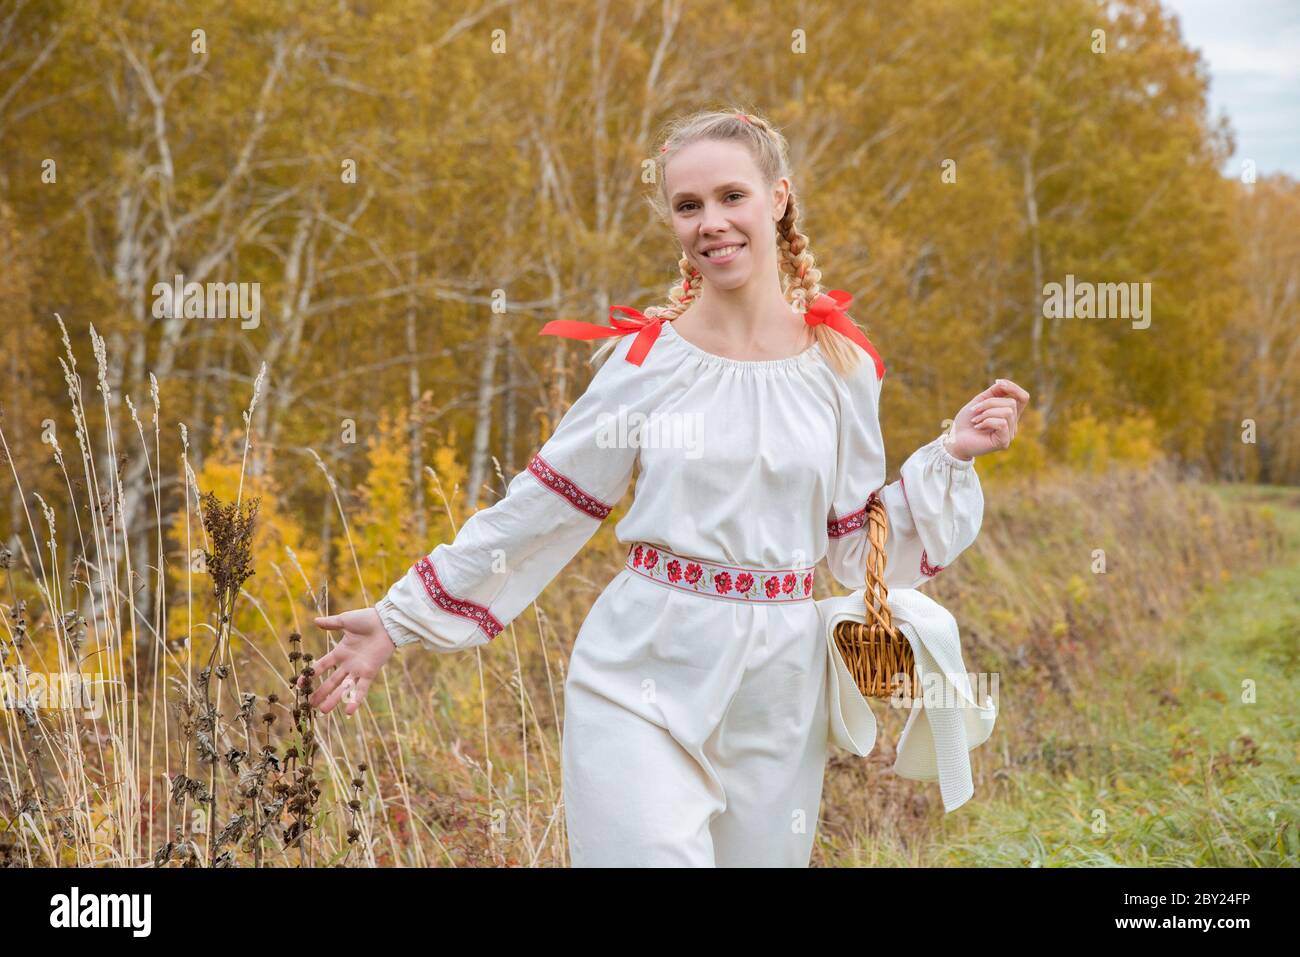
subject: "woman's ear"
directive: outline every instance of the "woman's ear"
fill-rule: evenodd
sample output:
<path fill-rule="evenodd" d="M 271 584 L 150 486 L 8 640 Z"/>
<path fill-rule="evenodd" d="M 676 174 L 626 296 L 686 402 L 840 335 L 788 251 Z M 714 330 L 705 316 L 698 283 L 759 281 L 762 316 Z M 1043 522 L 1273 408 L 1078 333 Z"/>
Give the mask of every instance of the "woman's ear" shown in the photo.
<path fill-rule="evenodd" d="M 773 190 L 773 209 L 774 221 L 778 222 L 785 215 L 790 189 L 790 182 L 788 178 L 782 177 L 775 184 Z"/>

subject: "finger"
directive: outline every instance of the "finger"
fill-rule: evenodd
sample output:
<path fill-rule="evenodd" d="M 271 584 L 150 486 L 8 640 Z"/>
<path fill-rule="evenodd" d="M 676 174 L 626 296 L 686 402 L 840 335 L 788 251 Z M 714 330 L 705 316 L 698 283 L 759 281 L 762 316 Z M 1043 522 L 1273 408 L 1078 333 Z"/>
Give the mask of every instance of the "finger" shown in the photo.
<path fill-rule="evenodd" d="M 1030 394 L 1019 385 L 1010 380 L 1004 379 L 1000 379 L 996 381 L 1001 387 L 1000 391 L 1003 394 L 1009 395 L 1016 400 L 1018 410 L 1022 411 L 1027 404 L 1030 398 Z"/>
<path fill-rule="evenodd" d="M 1024 389 L 1012 380 L 1006 379 L 998 379 L 995 384 L 1001 385 L 1004 391 L 1008 394 L 1027 402 L 1031 395 Z"/>
<path fill-rule="evenodd" d="M 326 670 L 337 667 L 340 662 L 337 647 L 319 658 L 312 661 L 311 666 L 316 677 L 323 675 Z M 304 676 L 299 674 L 294 683 L 299 688 L 304 687 Z"/>
<path fill-rule="evenodd" d="M 341 664 L 342 655 L 340 647 L 337 646 L 319 658 L 314 659 L 311 665 L 318 676 L 323 674 L 327 670 L 334 668 Z"/>
<path fill-rule="evenodd" d="M 350 695 L 345 695 L 345 711 L 346 715 L 351 716 L 359 709 L 365 698 L 366 693 L 371 683 L 372 679 L 368 677 L 361 677 Z"/>
<path fill-rule="evenodd" d="M 1014 418 L 1016 414 L 1014 408 L 1008 407 L 994 407 L 986 410 L 972 418 L 972 424 L 977 425 L 982 424 L 992 419 L 1007 419 L 1008 421 Z"/>
<path fill-rule="evenodd" d="M 1014 398 L 1002 395 L 996 395 L 987 397 L 972 405 L 972 411 L 976 411 L 993 406 L 998 405 L 1014 406 L 1016 401 Z"/>
<path fill-rule="evenodd" d="M 331 695 L 320 698 L 318 704 L 313 703 L 312 706 L 322 713 L 327 713 L 331 712 L 337 703 L 337 695 L 332 693 Z M 340 672 L 341 677 L 339 683 L 341 684 L 343 678 L 346 678 L 346 672 Z M 314 694 L 313 698 L 317 697 Z"/>
<path fill-rule="evenodd" d="M 323 704 L 320 710 L 327 711 L 332 710 L 346 694 L 353 692 L 357 683 L 356 677 L 349 673 L 342 675 L 342 680 L 338 682 Z"/>
<path fill-rule="evenodd" d="M 348 676 L 345 668 L 336 668 L 332 674 L 320 684 L 308 700 L 313 707 L 319 707 L 320 703 Z"/>
<path fill-rule="evenodd" d="M 1023 408 L 1026 400 L 1022 400 L 1010 387 L 1002 384 L 1006 380 L 1000 380 L 996 387 L 996 393 L 997 401 L 1002 402 L 1006 402 L 1017 408 L 1018 411 Z"/>
<path fill-rule="evenodd" d="M 339 630 L 344 628 L 340 615 L 332 615 L 330 616 L 319 616 L 314 619 L 314 623 L 319 627 L 326 630 Z"/>
<path fill-rule="evenodd" d="M 990 409 L 999 408 L 1013 409 L 1017 406 L 1015 399 L 1008 397 L 991 397 L 977 404 L 972 410 L 972 420 L 979 419 L 980 414 L 986 412 Z"/>

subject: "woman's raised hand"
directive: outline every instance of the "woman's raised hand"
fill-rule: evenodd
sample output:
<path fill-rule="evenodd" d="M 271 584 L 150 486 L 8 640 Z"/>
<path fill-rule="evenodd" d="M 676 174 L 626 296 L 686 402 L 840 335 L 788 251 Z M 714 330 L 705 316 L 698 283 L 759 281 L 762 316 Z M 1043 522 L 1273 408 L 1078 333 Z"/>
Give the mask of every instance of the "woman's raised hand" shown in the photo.
<path fill-rule="evenodd" d="M 958 413 L 949 436 L 944 440 L 948 451 L 957 458 L 966 459 L 1008 448 L 1016 432 L 1019 418 L 1030 398 L 1029 393 L 1011 380 L 999 379 L 988 388 L 971 399 Z"/>
<path fill-rule="evenodd" d="M 372 607 L 344 612 L 336 615 L 315 617 L 315 624 L 322 629 L 343 631 L 343 636 L 328 653 L 311 663 L 320 683 L 309 699 L 310 704 L 324 713 L 331 711 L 341 700 L 345 702 L 345 714 L 350 717 L 359 708 L 372 681 L 384 664 L 396 652 L 396 646 L 389 636 L 376 609 Z M 326 677 L 326 670 L 333 671 Z"/>

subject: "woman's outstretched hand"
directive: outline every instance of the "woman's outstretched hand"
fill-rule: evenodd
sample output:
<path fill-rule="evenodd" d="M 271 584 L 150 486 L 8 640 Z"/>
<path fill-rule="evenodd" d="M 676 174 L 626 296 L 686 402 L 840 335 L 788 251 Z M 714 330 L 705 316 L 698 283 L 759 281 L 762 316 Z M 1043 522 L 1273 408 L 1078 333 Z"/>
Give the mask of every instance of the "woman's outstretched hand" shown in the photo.
<path fill-rule="evenodd" d="M 375 608 L 371 607 L 313 619 L 316 625 L 327 630 L 342 630 L 344 634 L 333 649 L 311 664 L 320 683 L 309 699 L 310 704 L 324 713 L 331 711 L 341 700 L 345 702 L 345 715 L 352 716 L 360 706 L 373 679 L 396 649 Z M 333 672 L 326 676 L 329 669 Z"/>
<path fill-rule="evenodd" d="M 1020 415 L 1026 406 L 1030 397 L 1029 393 L 1010 380 L 998 379 L 994 384 L 970 400 L 958 413 L 950 433 L 945 439 L 945 446 L 954 457 L 966 460 L 991 452 L 1008 448 L 1016 432 Z"/>

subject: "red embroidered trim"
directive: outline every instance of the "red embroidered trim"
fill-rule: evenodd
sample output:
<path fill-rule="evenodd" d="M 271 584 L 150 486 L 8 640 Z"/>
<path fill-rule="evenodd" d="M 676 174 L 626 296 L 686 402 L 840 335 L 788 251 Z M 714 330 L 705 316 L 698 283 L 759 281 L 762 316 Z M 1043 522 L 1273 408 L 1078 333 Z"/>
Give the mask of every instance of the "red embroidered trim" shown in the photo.
<path fill-rule="evenodd" d="M 539 454 L 535 454 L 528 466 L 528 470 L 546 486 L 554 491 L 579 510 L 599 520 L 606 518 L 612 510 L 612 506 L 591 495 L 571 480 L 550 466 Z"/>
<path fill-rule="evenodd" d="M 922 573 L 928 577 L 933 577 L 943 570 L 947 566 L 933 566 L 929 564 L 927 554 L 923 548 L 920 564 L 920 569 Z"/>
<path fill-rule="evenodd" d="M 734 600 L 761 603 L 797 601 L 811 598 L 815 567 L 775 570 L 729 566 L 681 556 L 649 544 L 634 542 L 629 547 L 627 567 L 638 574 L 668 586 L 695 593 Z"/>
<path fill-rule="evenodd" d="M 425 556 L 415 563 L 414 567 L 426 591 L 436 606 L 445 612 L 475 621 L 490 641 L 503 630 L 503 626 L 490 612 L 487 607 L 451 595 L 443 586 L 429 557 Z"/>
<path fill-rule="evenodd" d="M 869 496 L 865 505 L 861 508 L 841 518 L 827 521 L 827 533 L 829 538 L 838 538 L 855 531 L 865 526 L 867 511 L 872 501 L 878 497 L 877 491 L 873 491 Z"/>

